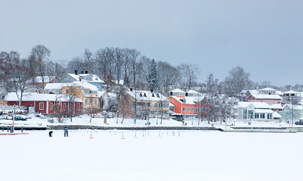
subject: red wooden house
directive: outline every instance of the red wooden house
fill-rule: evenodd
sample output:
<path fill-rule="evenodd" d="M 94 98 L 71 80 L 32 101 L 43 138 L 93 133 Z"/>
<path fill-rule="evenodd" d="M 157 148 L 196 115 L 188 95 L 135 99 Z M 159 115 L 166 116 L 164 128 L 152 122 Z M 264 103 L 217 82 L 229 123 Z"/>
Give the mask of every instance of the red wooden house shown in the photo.
<path fill-rule="evenodd" d="M 55 109 L 55 106 L 58 106 L 60 112 L 63 113 L 68 112 L 69 108 L 69 106 L 73 106 L 73 113 L 82 113 L 83 102 L 80 98 L 76 98 L 72 101 L 69 101 L 69 97 L 67 95 L 45 94 L 41 94 L 35 93 L 29 92 L 31 93 L 24 93 L 23 96 L 22 100 L 21 105 L 26 107 L 33 106 L 35 111 L 44 114 L 50 114 L 54 113 Z M 19 105 L 19 100 L 16 94 L 16 93 L 11 92 L 6 95 L 5 100 L 5 102 L 6 100 L 8 105 Z"/>
<path fill-rule="evenodd" d="M 182 115 L 186 118 L 198 116 L 199 112 L 201 116 L 206 116 L 208 111 L 208 106 L 205 102 L 206 98 L 204 96 L 200 95 L 196 97 L 178 96 L 171 96 L 169 97 L 170 101 L 170 103 L 174 105 L 174 112 L 177 114 Z"/>

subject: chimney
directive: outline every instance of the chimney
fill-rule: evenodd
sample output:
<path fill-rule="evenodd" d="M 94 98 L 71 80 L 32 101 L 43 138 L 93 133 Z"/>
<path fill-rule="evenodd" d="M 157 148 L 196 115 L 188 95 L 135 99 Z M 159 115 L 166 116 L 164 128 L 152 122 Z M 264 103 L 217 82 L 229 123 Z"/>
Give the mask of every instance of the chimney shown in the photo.
<path fill-rule="evenodd" d="M 77 70 L 73 71 L 75 72 L 75 75 L 77 75 Z"/>

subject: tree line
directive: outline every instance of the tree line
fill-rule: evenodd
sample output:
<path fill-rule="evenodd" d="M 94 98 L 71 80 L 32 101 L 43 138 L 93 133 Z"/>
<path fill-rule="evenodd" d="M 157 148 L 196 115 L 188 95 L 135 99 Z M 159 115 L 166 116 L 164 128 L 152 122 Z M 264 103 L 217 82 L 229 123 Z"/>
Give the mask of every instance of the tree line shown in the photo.
<path fill-rule="evenodd" d="M 79 73 L 86 72 L 97 75 L 105 81 L 106 87 L 110 92 L 113 82 L 137 89 L 147 90 L 152 89 L 161 93 L 167 96 L 170 89 L 179 88 L 186 90 L 193 89 L 206 93 L 210 90 L 210 82 L 209 78 L 213 78 L 213 84 L 217 84 L 217 93 L 224 94 L 231 96 L 238 96 L 241 90 L 255 89 L 257 87 L 262 88 L 269 85 L 265 82 L 259 83 L 253 82 L 250 78 L 250 74 L 241 67 L 235 67 L 231 69 L 225 79 L 220 82 L 211 74 L 207 77 L 205 82 L 198 82 L 200 70 L 196 64 L 182 64 L 175 66 L 167 62 L 153 59 L 145 56 L 135 49 L 106 47 L 98 50 L 94 53 L 87 49 L 78 56 L 76 56 L 65 65 L 63 60 L 59 63 L 55 62 L 50 59 L 51 51 L 43 45 L 37 45 L 32 48 L 29 56 L 25 58 L 21 58 L 20 54 L 16 51 L 5 52 L 5 51 L 0 52 L 0 73 L 1 85 L 9 91 L 25 91 L 26 85 L 30 83 L 35 84 L 35 77 L 40 76 L 44 85 L 45 77 L 55 77 L 59 83 L 66 75 L 66 73 L 73 73 L 76 69 Z M 281 87 L 270 86 L 279 90 L 288 90 L 291 86 L 293 90 L 303 91 L 303 86 L 298 84 L 294 86 L 289 85 Z"/>

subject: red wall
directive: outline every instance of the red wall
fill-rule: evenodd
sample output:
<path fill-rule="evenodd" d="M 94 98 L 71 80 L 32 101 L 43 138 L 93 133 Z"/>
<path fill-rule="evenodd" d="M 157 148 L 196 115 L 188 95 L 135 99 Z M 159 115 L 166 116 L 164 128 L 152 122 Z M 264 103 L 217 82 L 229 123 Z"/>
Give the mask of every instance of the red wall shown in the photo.
<path fill-rule="evenodd" d="M 35 106 L 35 112 L 39 112 L 40 113 L 45 114 L 47 113 L 46 108 L 47 110 L 47 101 L 35 101 L 37 102 L 31 101 L 22 101 L 21 104 L 21 106 L 25 106 L 26 107 L 31 106 Z M 50 114 L 54 113 L 54 105 L 55 105 L 54 101 L 49 101 L 48 109 L 48 113 Z M 82 103 L 79 103 L 80 104 L 80 108 L 78 110 L 77 105 L 78 103 L 74 103 L 75 109 L 73 109 L 73 112 L 76 113 L 82 113 Z M 68 110 L 68 102 L 62 102 L 61 103 L 61 111 L 64 112 L 63 109 L 63 104 L 65 103 L 66 105 L 66 113 Z M 7 104 L 13 106 L 14 104 L 18 106 L 19 104 L 19 102 L 12 101 L 8 101 Z M 43 110 L 39 110 L 39 103 L 40 103 L 43 102 L 44 104 Z M 53 103 L 53 110 L 51 110 L 50 102 L 51 103 Z"/>

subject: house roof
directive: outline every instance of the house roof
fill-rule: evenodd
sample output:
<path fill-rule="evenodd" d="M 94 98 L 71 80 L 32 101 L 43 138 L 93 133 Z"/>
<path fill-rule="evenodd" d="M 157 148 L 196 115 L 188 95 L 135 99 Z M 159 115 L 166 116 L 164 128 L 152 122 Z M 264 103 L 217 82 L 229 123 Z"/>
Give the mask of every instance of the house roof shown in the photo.
<path fill-rule="evenodd" d="M 69 97 L 68 95 L 58 94 L 41 94 L 29 92 L 28 93 L 24 93 L 23 96 L 22 100 L 25 101 L 60 101 L 68 102 L 69 101 Z M 19 101 L 19 100 L 15 92 L 10 92 L 5 96 L 5 100 L 8 101 Z M 81 99 L 77 98 L 75 98 L 75 102 L 83 102 Z"/>
<path fill-rule="evenodd" d="M 189 91 L 186 92 L 188 93 L 192 93 L 197 94 L 198 92 L 193 90 L 189 90 Z"/>
<path fill-rule="evenodd" d="M 69 83 L 71 84 L 67 86 L 80 86 L 86 89 L 88 89 L 92 91 L 98 91 L 98 87 L 91 84 L 85 81 L 75 81 L 71 83 Z"/>
<path fill-rule="evenodd" d="M 257 109 L 270 109 L 270 107 L 267 103 L 263 102 L 238 102 L 238 107 L 246 108 L 247 107 L 250 105 L 252 105 Z"/>
<path fill-rule="evenodd" d="M 299 92 L 293 91 L 292 90 L 284 92 L 284 94 L 299 94 Z"/>
<path fill-rule="evenodd" d="M 278 95 L 274 95 L 260 94 L 251 94 L 251 96 L 257 99 L 276 99 L 281 100 L 282 98 Z"/>
<path fill-rule="evenodd" d="M 98 97 L 104 96 L 103 95 L 107 92 L 105 91 L 98 91 Z"/>
<path fill-rule="evenodd" d="M 249 90 L 249 93 L 252 94 L 258 94 L 260 92 L 257 90 Z"/>
<path fill-rule="evenodd" d="M 273 113 L 273 111 L 269 109 L 255 109 L 255 111 L 254 109 L 255 113 Z"/>
<path fill-rule="evenodd" d="M 177 93 L 186 93 L 180 89 L 175 89 L 170 92 Z"/>
<path fill-rule="evenodd" d="M 267 88 L 260 89 L 260 90 L 267 91 L 276 91 L 276 89 L 270 88 L 267 87 Z"/>
<path fill-rule="evenodd" d="M 75 80 L 79 80 L 80 76 L 81 77 L 84 79 L 86 79 L 87 76 L 92 76 L 92 79 L 90 80 L 86 80 L 89 82 L 97 82 L 104 83 L 104 81 L 99 78 L 100 77 L 95 74 L 77 74 L 79 75 L 69 73 L 68 75 L 75 79 Z"/>
<path fill-rule="evenodd" d="M 273 112 L 273 118 L 281 118 L 281 115 L 279 113 L 275 112 Z"/>
<path fill-rule="evenodd" d="M 135 90 L 137 91 L 128 91 L 127 93 L 133 97 L 134 98 L 138 100 L 140 100 L 145 101 L 143 100 L 150 101 L 163 101 L 167 99 L 168 98 L 159 93 L 155 93 L 155 92 L 153 93 L 149 91 Z M 156 95 L 158 94 L 159 96 Z"/>
<path fill-rule="evenodd" d="M 283 108 L 281 104 L 274 104 L 270 105 L 271 109 L 282 109 Z"/>
<path fill-rule="evenodd" d="M 92 91 L 98 91 L 98 90 L 97 86 L 95 86 L 89 83 L 84 80 L 82 81 L 75 81 L 71 83 L 50 83 L 46 84 L 45 89 L 48 90 L 58 90 L 63 88 L 61 87 L 70 86 L 79 86 Z"/>
<path fill-rule="evenodd" d="M 63 89 L 61 88 L 68 85 L 68 83 L 67 83 L 47 83 L 45 87 L 46 90 L 56 90 Z"/>

